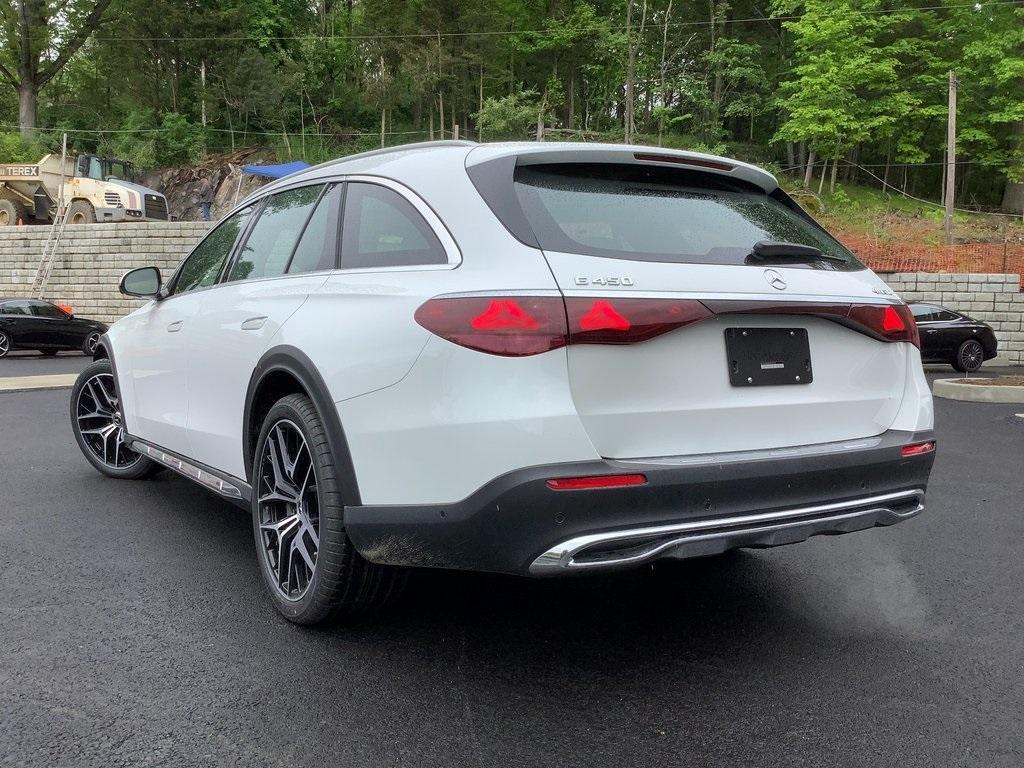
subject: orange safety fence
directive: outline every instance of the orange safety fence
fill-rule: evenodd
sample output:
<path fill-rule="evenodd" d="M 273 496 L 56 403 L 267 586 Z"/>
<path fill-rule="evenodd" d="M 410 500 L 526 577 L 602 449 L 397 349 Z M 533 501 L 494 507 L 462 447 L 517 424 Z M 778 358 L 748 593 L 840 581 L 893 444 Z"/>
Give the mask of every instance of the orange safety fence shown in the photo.
<path fill-rule="evenodd" d="M 1020 275 L 1024 291 L 1024 243 L 1015 242 L 967 243 L 948 245 L 932 245 L 920 243 L 905 243 L 881 240 L 867 235 L 839 234 L 839 238 L 867 266 L 876 272 L 889 273 L 893 272 L 1007 273 Z"/>

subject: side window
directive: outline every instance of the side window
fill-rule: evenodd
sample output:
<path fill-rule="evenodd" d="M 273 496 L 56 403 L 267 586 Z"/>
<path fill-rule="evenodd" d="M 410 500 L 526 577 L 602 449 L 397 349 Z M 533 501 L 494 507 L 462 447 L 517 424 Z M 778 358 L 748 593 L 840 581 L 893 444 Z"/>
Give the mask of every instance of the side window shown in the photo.
<path fill-rule="evenodd" d="M 938 319 L 938 309 L 935 307 L 927 305 L 913 305 L 911 310 L 916 322 L 928 322 Z"/>
<path fill-rule="evenodd" d="M 68 318 L 59 308 L 50 304 L 43 302 L 33 302 L 31 305 L 31 312 L 34 316 L 60 320 Z"/>
<path fill-rule="evenodd" d="M 0 312 L 5 315 L 27 316 L 30 315 L 29 302 L 25 301 L 11 301 L 6 303 L 0 308 Z"/>
<path fill-rule="evenodd" d="M 395 266 L 446 264 L 448 260 L 445 251 L 433 231 L 411 203 L 394 191 L 379 185 L 360 182 L 350 182 L 346 193 L 342 234 L 342 267 L 347 268 L 377 268 Z"/>
<path fill-rule="evenodd" d="M 244 228 L 252 212 L 254 206 L 249 206 L 220 223 L 191 253 L 180 269 L 171 292 L 175 295 L 214 284 L 239 235 Z"/>
<path fill-rule="evenodd" d="M 944 309 L 940 309 L 936 314 L 935 319 L 939 321 L 946 322 L 954 321 L 958 319 L 958 316 L 952 312 Z"/>
<path fill-rule="evenodd" d="M 252 229 L 231 270 L 228 280 L 233 281 L 278 276 L 284 274 L 298 239 L 323 189 L 323 184 L 298 188 L 279 193 L 269 198 Z"/>
<path fill-rule="evenodd" d="M 287 270 L 291 274 L 331 269 L 335 268 L 337 243 L 336 230 L 333 225 L 337 220 L 343 186 L 339 184 L 329 189 L 321 199 L 305 227 Z"/>

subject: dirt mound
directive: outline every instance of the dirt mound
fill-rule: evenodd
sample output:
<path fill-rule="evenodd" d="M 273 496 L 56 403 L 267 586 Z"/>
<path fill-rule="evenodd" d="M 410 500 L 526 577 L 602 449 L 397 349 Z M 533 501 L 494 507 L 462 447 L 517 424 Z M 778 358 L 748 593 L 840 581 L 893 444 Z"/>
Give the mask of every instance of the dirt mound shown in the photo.
<path fill-rule="evenodd" d="M 263 148 L 247 148 L 231 153 L 210 156 L 195 165 L 155 170 L 144 175 L 140 181 L 144 185 L 162 192 L 167 198 L 170 215 L 180 220 L 202 220 L 201 210 L 199 205 L 207 180 L 212 180 L 215 191 L 211 217 L 216 220 L 222 216 L 238 202 L 270 180 L 264 178 L 241 174 L 241 166 L 252 163 L 276 163 L 273 151 Z"/>

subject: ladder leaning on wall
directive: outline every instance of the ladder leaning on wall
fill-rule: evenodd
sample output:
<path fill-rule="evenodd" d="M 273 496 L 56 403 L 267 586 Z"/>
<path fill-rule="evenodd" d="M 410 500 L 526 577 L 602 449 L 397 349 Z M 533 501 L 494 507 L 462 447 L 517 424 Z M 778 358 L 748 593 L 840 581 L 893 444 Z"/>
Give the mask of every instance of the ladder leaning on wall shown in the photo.
<path fill-rule="evenodd" d="M 58 209 L 49 232 L 43 246 L 43 251 L 33 279 L 30 295 L 40 299 L 42 298 L 56 259 L 57 251 L 66 225 L 70 216 L 70 206 L 61 200 L 58 204 Z"/>
<path fill-rule="evenodd" d="M 43 251 L 35 273 L 30 291 L 30 295 L 41 300 L 51 274 L 59 245 L 69 218 L 70 206 L 65 199 L 64 192 L 64 175 L 66 167 L 67 149 L 67 136 L 65 132 L 62 139 L 61 170 L 61 179 L 58 193 L 57 208 L 51 227 L 43 246 Z"/>

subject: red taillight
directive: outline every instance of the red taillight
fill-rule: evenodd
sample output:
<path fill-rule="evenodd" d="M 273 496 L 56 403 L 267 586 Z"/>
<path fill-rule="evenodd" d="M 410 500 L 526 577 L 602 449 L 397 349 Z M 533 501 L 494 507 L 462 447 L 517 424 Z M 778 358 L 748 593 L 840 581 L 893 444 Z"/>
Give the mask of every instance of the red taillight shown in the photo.
<path fill-rule="evenodd" d="M 554 479 L 548 480 L 546 484 L 550 489 L 559 491 L 574 490 L 583 490 L 634 486 L 646 484 L 647 480 L 646 476 L 642 474 L 626 474 L 622 475 L 612 475 Z"/>
<path fill-rule="evenodd" d="M 906 330 L 906 325 L 894 307 L 890 305 L 885 307 L 882 317 L 882 330 L 887 333 L 901 332 Z"/>
<path fill-rule="evenodd" d="M 584 331 L 604 330 L 629 331 L 632 324 L 620 313 L 614 307 L 609 301 L 601 299 L 593 300 L 589 310 L 578 319 L 579 328 Z"/>
<path fill-rule="evenodd" d="M 471 326 L 478 331 L 535 331 L 539 326 L 539 322 L 523 308 L 517 300 L 508 298 L 498 298 L 489 300 L 489 305 L 483 312 L 471 320 Z"/>
<path fill-rule="evenodd" d="M 417 309 L 415 319 L 422 326 L 433 333 L 456 344 L 487 353 L 504 356 L 520 356 L 538 354 L 564 346 L 567 342 L 567 335 L 564 304 L 560 297 L 455 297 L 431 299 Z"/>
<path fill-rule="evenodd" d="M 611 344 L 629 344 L 645 341 L 657 336 L 712 316 L 711 312 L 699 301 L 689 300 L 627 298 L 586 298 L 570 297 L 565 300 L 568 322 L 570 343 Z"/>
<path fill-rule="evenodd" d="M 810 316 L 831 320 L 883 341 L 892 342 L 906 341 L 920 347 L 916 323 L 908 306 L 875 304 L 821 304 L 805 302 L 710 300 L 614 297 L 502 296 L 457 296 L 431 299 L 417 309 L 415 316 L 417 322 L 431 332 L 461 346 L 496 355 L 519 356 L 538 354 L 572 344 L 632 344 L 646 341 L 679 328 L 716 316 L 758 314 Z"/>
<path fill-rule="evenodd" d="M 920 341 L 917 327 L 910 309 L 907 305 L 853 305 L 850 309 L 848 316 L 849 320 L 865 329 L 872 334 L 888 341 L 905 341 L 920 347 Z"/>
<path fill-rule="evenodd" d="M 901 453 L 903 457 L 909 457 L 921 455 L 934 451 L 936 447 L 935 441 L 920 442 L 922 443 L 909 444 L 901 447 Z"/>

